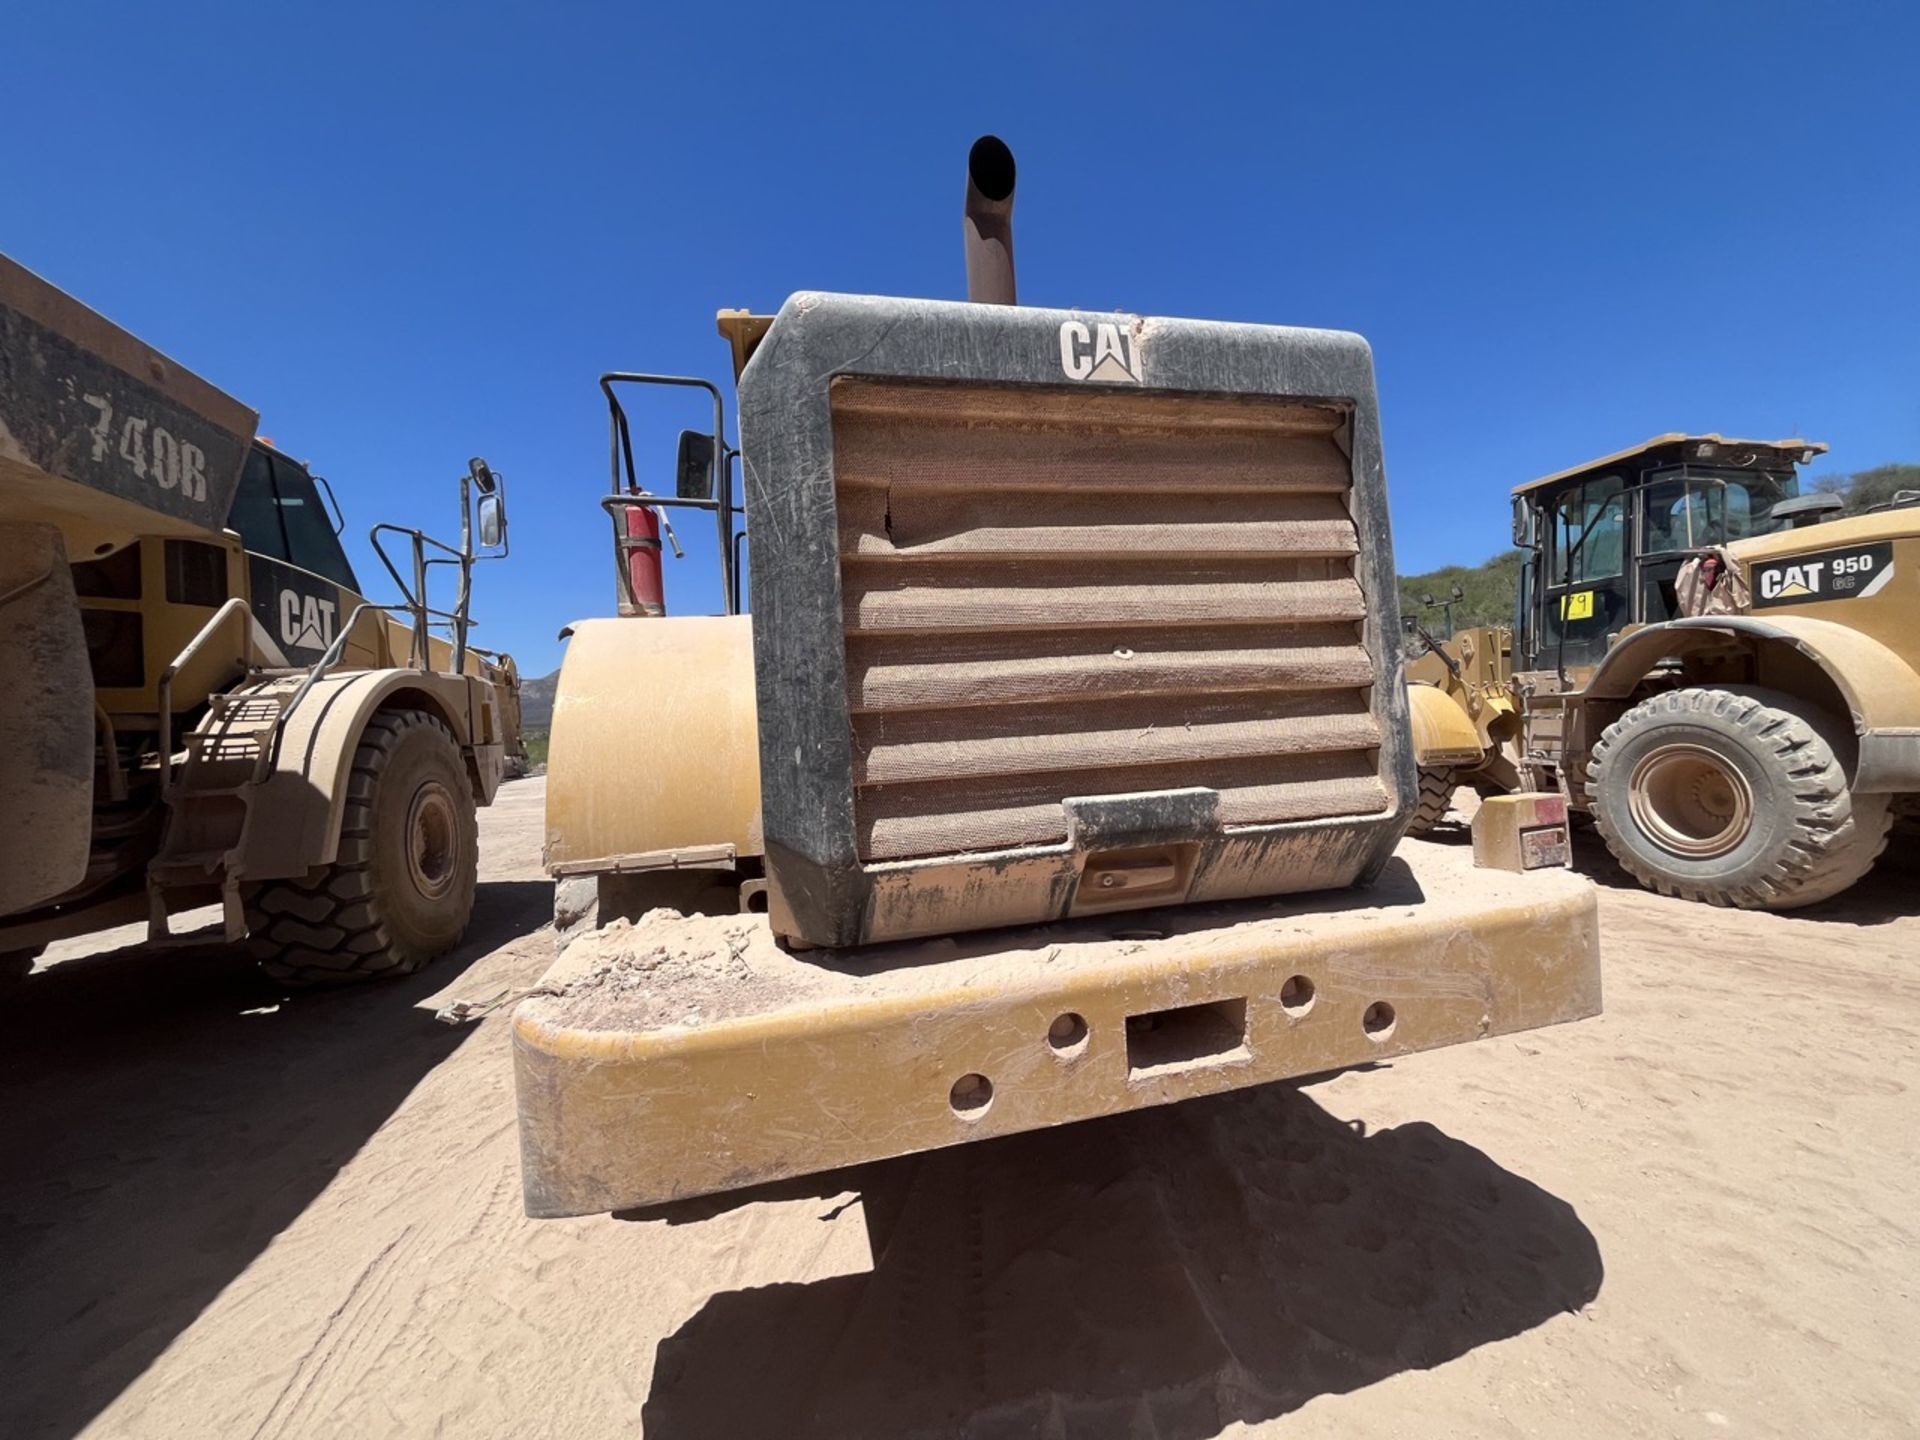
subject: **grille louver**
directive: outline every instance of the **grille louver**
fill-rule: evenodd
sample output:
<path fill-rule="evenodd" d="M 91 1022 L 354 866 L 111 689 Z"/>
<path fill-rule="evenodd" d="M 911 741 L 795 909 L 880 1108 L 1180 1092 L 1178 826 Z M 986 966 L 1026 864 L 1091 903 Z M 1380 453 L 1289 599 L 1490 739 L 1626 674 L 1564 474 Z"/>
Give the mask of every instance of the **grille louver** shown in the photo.
<path fill-rule="evenodd" d="M 862 861 L 900 860 L 1060 842 L 1067 837 L 1061 799 L 1200 786 L 1218 790 L 1227 827 L 1382 813 L 1390 804 L 1379 774 L 1380 729 L 1368 705 L 1374 670 L 1360 635 L 1366 605 L 1356 577 L 1345 410 L 1290 400 L 839 379 L 830 398 L 858 844 Z"/>

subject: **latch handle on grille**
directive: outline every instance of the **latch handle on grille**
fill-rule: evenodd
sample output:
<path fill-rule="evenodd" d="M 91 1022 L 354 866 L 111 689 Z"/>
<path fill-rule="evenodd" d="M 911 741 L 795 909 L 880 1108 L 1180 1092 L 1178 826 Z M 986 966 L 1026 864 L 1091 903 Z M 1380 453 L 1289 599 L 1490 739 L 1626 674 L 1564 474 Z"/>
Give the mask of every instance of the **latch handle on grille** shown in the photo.
<path fill-rule="evenodd" d="M 1071 913 L 1081 914 L 1108 909 L 1184 901 L 1193 879 L 1202 838 L 1219 833 L 1217 791 L 1197 787 L 1189 789 L 1064 800 L 1070 841 L 1081 863 Z"/>

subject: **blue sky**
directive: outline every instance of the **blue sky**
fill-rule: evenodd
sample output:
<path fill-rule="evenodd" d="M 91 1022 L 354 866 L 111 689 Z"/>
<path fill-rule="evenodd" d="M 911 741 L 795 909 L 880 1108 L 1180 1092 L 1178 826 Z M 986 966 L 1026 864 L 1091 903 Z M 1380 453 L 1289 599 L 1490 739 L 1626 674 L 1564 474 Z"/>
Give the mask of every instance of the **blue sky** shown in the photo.
<path fill-rule="evenodd" d="M 1920 459 L 1920 8 L 1894 5 L 1018 5 L 787 5 L 149 6 L 15 1 L 5 26 L 8 138 L 0 148 L 0 247 L 260 410 L 263 432 L 334 480 L 363 575 L 365 527 L 382 518 L 454 533 L 453 478 L 479 452 L 510 478 L 514 556 L 478 579 L 479 642 L 512 648 L 536 674 L 557 664 L 561 623 L 612 610 L 599 371 L 621 367 L 727 376 L 716 307 L 771 308 L 797 288 L 958 297 L 963 290 L 958 211 L 968 142 L 989 129 L 1010 141 L 1022 167 L 1015 231 L 1025 301 L 1353 329 L 1374 345 L 1401 569 L 1478 561 L 1503 546 L 1510 485 L 1669 428 L 1808 435 L 1834 446 L 1821 471 Z M 689 522 L 689 560 L 669 566 L 669 603 L 692 612 L 718 604 L 711 541 Z M 636 442 L 668 489 L 674 432 L 700 415 L 690 404 L 646 411 Z"/>

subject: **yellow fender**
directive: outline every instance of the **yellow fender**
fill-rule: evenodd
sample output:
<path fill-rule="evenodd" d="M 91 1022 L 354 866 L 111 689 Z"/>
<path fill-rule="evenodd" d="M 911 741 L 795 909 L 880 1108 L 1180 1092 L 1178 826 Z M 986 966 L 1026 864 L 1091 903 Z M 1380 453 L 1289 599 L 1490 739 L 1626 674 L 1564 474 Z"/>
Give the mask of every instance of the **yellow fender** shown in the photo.
<path fill-rule="evenodd" d="M 763 853 L 754 665 L 748 616 L 596 619 L 575 624 L 557 686 L 548 760 L 546 863 L 555 875 L 721 863 Z"/>
<path fill-rule="evenodd" d="M 1873 637 L 1840 622 L 1794 615 L 1772 618 L 1720 615 L 1677 620 L 1640 629 L 1623 639 L 1590 678 L 1579 699 L 1625 700 L 1657 662 L 1723 646 L 1729 636 L 1763 649 L 1770 645 L 1810 661 L 1838 692 L 1860 744 L 1854 789 L 1863 793 L 1910 792 L 1920 788 L 1920 676 L 1906 659 Z M 1794 688 L 1789 677 L 1770 676 L 1762 662 L 1761 681 Z"/>
<path fill-rule="evenodd" d="M 368 720 L 382 709 L 416 709 L 435 715 L 447 725 L 466 758 L 478 805 L 490 805 L 503 769 L 502 717 L 491 685 L 468 676 L 400 669 L 382 669 L 329 675 L 316 682 L 285 723 L 273 772 L 250 800 L 256 819 L 248 825 L 237 874 L 249 881 L 298 877 L 335 859 L 353 759 Z M 298 676 L 278 683 L 288 693 L 298 685 Z"/>
<path fill-rule="evenodd" d="M 1485 757 L 1485 748 L 1473 722 L 1451 696 L 1435 686 L 1417 683 L 1407 686 L 1415 762 L 1422 768 L 1439 768 L 1462 765 L 1478 765 Z"/>

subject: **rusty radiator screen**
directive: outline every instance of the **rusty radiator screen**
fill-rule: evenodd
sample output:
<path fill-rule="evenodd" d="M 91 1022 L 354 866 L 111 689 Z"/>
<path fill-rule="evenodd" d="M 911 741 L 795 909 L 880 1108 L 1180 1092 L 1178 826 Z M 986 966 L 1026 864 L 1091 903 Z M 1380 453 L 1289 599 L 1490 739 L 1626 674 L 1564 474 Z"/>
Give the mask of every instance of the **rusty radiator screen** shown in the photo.
<path fill-rule="evenodd" d="M 1228 827 L 1381 813 L 1390 803 L 1378 773 L 1379 728 L 1370 709 L 1371 664 L 1363 642 L 1344 409 L 1265 397 L 1173 396 L 1114 389 L 950 385 L 841 378 L 830 392 L 858 848 L 863 861 L 899 860 L 1060 842 L 1067 838 L 1062 799 L 1201 786 L 1220 793 L 1220 821 Z"/>

